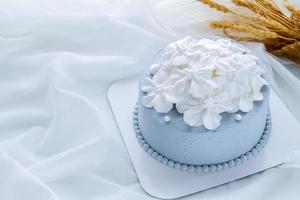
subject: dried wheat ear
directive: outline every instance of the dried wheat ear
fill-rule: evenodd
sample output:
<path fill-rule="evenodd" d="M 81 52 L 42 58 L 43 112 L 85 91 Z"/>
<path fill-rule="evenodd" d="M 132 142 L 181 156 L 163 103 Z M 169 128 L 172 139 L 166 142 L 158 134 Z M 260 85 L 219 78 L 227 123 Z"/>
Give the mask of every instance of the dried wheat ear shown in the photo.
<path fill-rule="evenodd" d="M 226 13 L 231 16 L 229 19 L 212 21 L 210 25 L 214 29 L 222 29 L 224 34 L 228 37 L 238 41 L 259 42 L 264 43 L 266 50 L 278 56 L 282 56 L 290 59 L 300 64 L 300 10 L 286 1 L 282 2 L 289 13 L 287 14 L 272 0 L 231 0 L 231 3 L 238 8 L 238 12 L 228 8 L 215 0 L 196 0 L 207 5 L 212 8 L 224 13 Z M 250 11 L 250 14 L 245 14 L 245 10 Z"/>

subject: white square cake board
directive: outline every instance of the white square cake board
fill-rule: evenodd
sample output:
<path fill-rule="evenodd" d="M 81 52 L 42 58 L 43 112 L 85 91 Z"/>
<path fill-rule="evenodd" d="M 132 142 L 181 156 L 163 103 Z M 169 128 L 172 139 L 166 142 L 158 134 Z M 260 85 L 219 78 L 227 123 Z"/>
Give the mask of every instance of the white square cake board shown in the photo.
<path fill-rule="evenodd" d="M 138 78 L 134 77 L 116 82 L 112 84 L 108 91 L 108 96 L 113 112 L 134 167 L 141 185 L 147 193 L 155 197 L 165 199 L 172 199 L 198 192 L 236 180 L 262 171 L 281 164 L 287 161 L 294 151 L 300 149 L 300 133 L 299 135 L 300 126 L 297 121 L 274 92 L 271 92 L 270 105 L 273 125 L 271 134 L 267 144 L 261 152 L 257 155 L 243 164 L 238 166 L 221 171 L 209 173 L 186 172 L 171 168 L 159 162 L 153 158 L 143 150 L 137 141 L 133 126 L 133 111 L 137 101 L 138 95 Z"/>

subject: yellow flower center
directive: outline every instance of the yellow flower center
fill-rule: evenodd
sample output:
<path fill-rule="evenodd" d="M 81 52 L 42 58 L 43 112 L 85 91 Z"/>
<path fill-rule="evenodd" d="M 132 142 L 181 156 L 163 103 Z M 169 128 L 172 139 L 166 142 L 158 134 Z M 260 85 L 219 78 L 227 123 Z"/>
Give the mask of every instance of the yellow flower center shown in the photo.
<path fill-rule="evenodd" d="M 218 76 L 217 69 L 215 68 L 212 70 L 211 77 L 213 77 L 213 78 Z"/>

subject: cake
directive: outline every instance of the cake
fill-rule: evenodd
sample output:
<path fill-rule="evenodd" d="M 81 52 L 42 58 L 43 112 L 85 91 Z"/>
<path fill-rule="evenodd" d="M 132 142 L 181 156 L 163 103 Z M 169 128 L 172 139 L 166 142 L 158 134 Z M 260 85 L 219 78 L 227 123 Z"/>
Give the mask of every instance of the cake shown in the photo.
<path fill-rule="evenodd" d="M 134 114 L 134 127 L 138 141 L 146 152 L 155 159 L 170 167 L 192 172 L 212 172 L 236 166 L 245 162 L 262 150 L 268 139 L 271 128 L 271 118 L 269 108 L 269 92 L 268 77 L 264 64 L 245 47 L 238 43 L 231 40 L 218 37 L 204 38 L 195 38 L 189 36 L 168 45 L 155 56 L 150 66 L 145 69 L 139 80 L 139 95 Z"/>

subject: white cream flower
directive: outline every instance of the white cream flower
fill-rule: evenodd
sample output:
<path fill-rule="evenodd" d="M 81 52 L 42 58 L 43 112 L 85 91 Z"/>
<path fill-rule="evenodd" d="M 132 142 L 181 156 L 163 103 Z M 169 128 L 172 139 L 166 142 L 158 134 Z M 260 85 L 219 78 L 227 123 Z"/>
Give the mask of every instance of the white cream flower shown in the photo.
<path fill-rule="evenodd" d="M 233 104 L 235 107 L 234 111 L 240 110 L 244 112 L 248 112 L 252 110 L 254 101 L 259 101 L 263 100 L 263 96 L 260 91 L 261 91 L 262 86 L 267 85 L 267 81 L 263 78 L 261 76 L 263 73 L 262 69 L 257 65 L 253 65 L 245 66 L 236 72 L 235 77 L 231 83 L 229 91 L 231 95 L 233 100 Z"/>
<path fill-rule="evenodd" d="M 161 69 L 161 65 L 159 64 L 154 64 L 150 66 L 150 72 L 153 76 L 154 75 Z"/>
<path fill-rule="evenodd" d="M 158 63 L 151 66 L 149 71 L 154 76 L 146 79 L 141 89 L 146 93 L 142 97 L 142 103 L 145 107 L 154 108 L 157 112 L 164 113 L 169 112 L 175 103 L 178 112 L 183 114 L 184 121 L 191 126 L 203 126 L 209 130 L 216 129 L 220 124 L 222 118 L 221 113 L 226 112 L 232 113 L 240 110 L 244 112 L 248 112 L 252 110 L 255 101 L 260 101 L 264 99 L 260 89 L 268 83 L 263 77 L 264 72 L 261 67 L 257 64 L 257 58 L 249 53 L 248 49 L 232 43 L 230 40 L 224 39 L 210 40 L 212 39 L 199 39 L 188 37 L 169 45 L 165 50 Z"/>
<path fill-rule="evenodd" d="M 184 39 L 175 43 L 170 44 L 163 53 L 160 60 L 159 66 L 160 70 L 166 71 L 169 72 L 174 68 L 178 67 L 182 67 L 186 65 L 191 61 L 188 48 L 189 50 L 190 45 L 192 45 L 195 39 L 191 37 L 188 37 Z M 152 69 L 156 68 L 157 69 L 157 66 L 156 66 Z M 157 70 L 154 70 L 156 71 L 155 74 Z"/>
<path fill-rule="evenodd" d="M 229 109 L 225 104 L 224 106 L 224 101 L 221 101 L 222 97 L 209 97 L 205 100 L 199 99 L 199 104 L 197 105 L 192 106 L 185 111 L 183 115 L 184 121 L 191 126 L 200 126 L 204 125 L 207 129 L 211 130 L 215 129 L 220 126 L 221 117 L 220 113 L 224 112 Z"/>
<path fill-rule="evenodd" d="M 174 83 L 178 95 L 184 95 L 185 93 L 189 93 L 194 97 L 202 97 L 209 94 L 209 93 L 213 91 L 213 89 L 217 87 L 216 83 L 211 78 L 213 69 L 209 68 L 197 68 L 191 69 L 187 68 L 183 69 L 177 69 L 179 68 L 175 69 L 171 72 L 170 78 Z"/>
<path fill-rule="evenodd" d="M 147 78 L 145 80 L 142 87 L 142 91 L 147 93 L 146 94 L 146 95 L 142 97 L 142 104 L 146 107 L 150 108 L 153 107 L 156 111 L 161 113 L 165 113 L 169 112 L 172 108 L 174 103 L 180 98 L 176 97 L 174 88 L 172 85 L 168 85 L 167 82 L 168 81 L 166 73 L 162 72 L 158 73 L 158 74 L 154 75 L 153 79 Z"/>
<path fill-rule="evenodd" d="M 184 96 L 182 100 L 177 103 L 176 104 L 176 108 L 179 113 L 183 113 L 189 109 L 194 106 L 196 106 L 200 104 L 202 100 L 198 98 L 196 98 L 190 95 L 186 95 L 188 96 Z"/>

